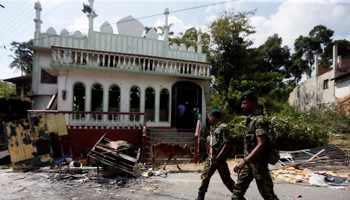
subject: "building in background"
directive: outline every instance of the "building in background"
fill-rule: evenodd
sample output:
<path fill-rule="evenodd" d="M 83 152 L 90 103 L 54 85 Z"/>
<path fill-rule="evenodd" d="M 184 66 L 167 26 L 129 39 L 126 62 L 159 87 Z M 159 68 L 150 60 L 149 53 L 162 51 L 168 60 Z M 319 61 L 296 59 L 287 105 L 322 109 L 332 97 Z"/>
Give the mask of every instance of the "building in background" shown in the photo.
<path fill-rule="evenodd" d="M 305 111 L 321 111 L 330 107 L 341 107 L 346 109 L 350 99 L 350 78 L 349 74 L 350 70 L 350 58 L 343 58 L 338 54 L 338 50 L 337 45 L 333 45 L 333 61 L 332 68 L 326 68 L 318 64 L 317 57 L 315 60 L 315 69 L 316 71 L 315 76 L 299 84 L 293 91 L 290 95 L 288 100 L 289 104 L 293 106 L 298 112 Z"/>

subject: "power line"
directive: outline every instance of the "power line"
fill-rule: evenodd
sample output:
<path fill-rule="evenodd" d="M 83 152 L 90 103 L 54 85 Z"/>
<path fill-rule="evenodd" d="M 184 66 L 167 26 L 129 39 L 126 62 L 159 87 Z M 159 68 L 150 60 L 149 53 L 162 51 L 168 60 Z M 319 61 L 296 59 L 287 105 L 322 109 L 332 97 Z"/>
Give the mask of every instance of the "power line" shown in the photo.
<path fill-rule="evenodd" d="M 66 0 L 62 2 L 57 6 L 56 6 L 52 9 L 49 11 L 48 12 L 48 13 L 43 16 L 43 17 L 47 15 L 52 12 L 52 11 L 56 9 L 60 6 L 68 0 Z M 11 37 L 14 38 L 23 33 L 23 30 L 25 30 L 32 26 L 32 24 L 30 24 L 21 31 L 18 31 L 20 32 L 16 35 Z M 24 21 L 19 25 L 15 27 L 20 27 L 22 24 L 26 22 L 27 21 Z M 8 43 L 13 39 L 9 39 L 7 43 Z M 45 4 L 46 5 L 48 2 Z M 6 38 L 8 37 L 3 37 Z"/>
<path fill-rule="evenodd" d="M 209 6 L 222 4 L 234 1 L 237 1 L 235 0 L 229 0 L 231 1 L 226 1 L 209 4 L 194 7 L 186 8 L 169 12 L 169 14 L 171 13 L 175 13 L 185 11 L 201 8 Z M 130 22 L 129 21 L 144 19 L 146 18 L 150 18 L 152 17 L 164 15 L 164 13 L 162 13 L 158 14 L 150 15 L 133 19 L 127 20 L 118 23 Z M 66 0 L 51 10 L 46 14 L 44 16 L 48 15 L 48 14 L 61 5 L 67 1 L 68 0 Z M 45 38 L 38 38 L 31 41 L 34 41 L 44 39 Z M 89 30 L 87 29 L 80 29 L 82 30 L 78 30 L 76 31 Z M 0 46 L 0 48 L 6 46 L 10 46 L 8 45 L 2 45 L 4 46 Z M 31 26 L 33 25 L 31 23 L 26 29 Z M 22 33 L 21 31 L 20 33 L 14 36 L 15 37 Z M 102 26 L 95 26 L 97 27 L 93 27 L 93 28 L 97 28 Z M 46 37 L 44 37 L 47 38 L 52 37 L 50 36 Z"/>
<path fill-rule="evenodd" d="M 3 24 L 1 24 L 1 26 L 5 26 L 6 23 L 10 23 L 12 21 L 8 20 L 11 18 L 9 17 L 15 16 L 15 15 L 17 12 L 18 11 L 28 2 L 29 1 L 25 2 L 19 7 L 11 14 L 9 16 L 6 20 L 5 19 Z M 4 30 L 7 26 L 3 28 Z"/>
<path fill-rule="evenodd" d="M 15 21 L 16 22 L 11 24 L 16 24 L 16 25 L 11 27 L 8 29 L 4 29 L 5 31 L 3 34 L 5 35 L 4 38 L 4 39 L 8 37 L 6 35 L 11 36 L 11 34 L 9 33 L 16 31 L 19 27 L 26 22 L 28 21 L 24 20 L 21 24 L 18 25 L 17 23 L 19 23 L 16 21 L 22 21 L 22 19 L 26 19 L 30 18 L 28 16 L 32 14 L 29 14 L 33 11 L 32 10 L 27 10 L 27 12 L 23 15 L 22 16 L 19 20 Z M 16 19 L 15 20 L 19 17 L 18 16 L 14 18 Z M 8 24 L 9 25 L 12 23 Z"/>

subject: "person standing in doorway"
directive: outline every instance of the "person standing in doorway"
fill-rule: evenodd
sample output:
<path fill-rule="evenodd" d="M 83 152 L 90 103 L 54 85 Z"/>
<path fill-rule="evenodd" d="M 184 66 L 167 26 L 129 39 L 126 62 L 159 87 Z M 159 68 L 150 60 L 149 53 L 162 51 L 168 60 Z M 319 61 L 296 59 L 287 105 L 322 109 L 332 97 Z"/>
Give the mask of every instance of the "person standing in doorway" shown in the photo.
<path fill-rule="evenodd" d="M 233 193 L 232 200 L 245 200 L 244 196 L 249 186 L 253 179 L 255 179 L 257 185 L 260 193 L 262 197 L 266 200 L 278 200 L 278 198 L 275 194 L 273 188 L 273 184 L 268 167 L 268 156 L 266 148 L 267 144 L 266 144 L 268 133 L 268 122 L 265 117 L 261 114 L 257 114 L 257 98 L 253 91 L 248 91 L 240 97 L 241 107 L 248 115 L 246 123 L 246 129 L 244 133 L 244 156 L 243 160 L 234 167 L 234 172 L 238 173 L 238 179 L 235 186 Z"/>
<path fill-rule="evenodd" d="M 231 177 L 229 168 L 226 161 L 227 157 L 227 153 L 230 147 L 229 130 L 227 125 L 221 121 L 221 111 L 217 109 L 214 109 L 209 112 L 209 118 L 210 122 L 214 125 L 212 135 L 212 157 L 209 155 L 204 165 L 204 169 L 201 176 L 201 185 L 198 192 L 198 196 L 196 200 L 204 200 L 205 194 L 207 191 L 212 175 L 213 175 L 217 169 L 221 178 L 226 187 L 232 192 L 234 188 L 235 183 Z M 210 142 L 210 136 L 207 137 L 207 142 Z"/>
<path fill-rule="evenodd" d="M 181 101 L 181 102 L 178 107 L 179 118 L 178 118 L 179 120 L 178 127 L 183 128 L 185 120 L 185 110 L 186 108 L 184 102 L 185 101 Z"/>

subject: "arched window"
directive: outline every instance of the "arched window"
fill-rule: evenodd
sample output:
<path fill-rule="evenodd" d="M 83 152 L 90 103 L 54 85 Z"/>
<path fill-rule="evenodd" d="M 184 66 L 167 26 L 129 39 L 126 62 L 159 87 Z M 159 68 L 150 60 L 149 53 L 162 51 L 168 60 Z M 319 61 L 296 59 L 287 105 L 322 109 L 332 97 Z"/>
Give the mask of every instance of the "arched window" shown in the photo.
<path fill-rule="evenodd" d="M 103 88 L 101 84 L 96 83 L 92 85 L 91 92 L 91 111 L 102 111 L 104 110 L 103 105 Z"/>
<path fill-rule="evenodd" d="M 169 121 L 169 90 L 164 88 L 160 91 L 160 95 L 159 112 L 159 121 Z"/>
<path fill-rule="evenodd" d="M 108 112 L 120 112 L 120 90 L 119 86 L 115 85 L 111 85 L 109 88 L 109 95 L 108 108 Z M 112 118 L 111 114 L 110 116 L 109 114 L 109 120 L 113 119 Z M 115 119 L 117 119 L 117 116 L 115 116 Z"/>
<path fill-rule="evenodd" d="M 140 98 L 141 92 L 139 87 L 135 86 L 133 86 L 130 91 L 130 112 L 140 112 Z M 135 119 L 137 122 L 139 119 L 138 115 Z M 134 120 L 134 119 L 133 115 L 130 119 L 130 120 Z"/>
<path fill-rule="evenodd" d="M 73 111 L 85 111 L 85 85 L 82 83 L 75 83 L 73 87 Z"/>
<path fill-rule="evenodd" d="M 145 94 L 145 105 L 146 121 L 155 121 L 155 93 L 154 89 L 150 88 L 147 88 Z"/>
<path fill-rule="evenodd" d="M 108 112 L 119 112 L 120 110 L 120 90 L 119 86 L 115 85 L 111 85 L 109 89 L 109 101 L 108 106 L 109 104 Z"/>

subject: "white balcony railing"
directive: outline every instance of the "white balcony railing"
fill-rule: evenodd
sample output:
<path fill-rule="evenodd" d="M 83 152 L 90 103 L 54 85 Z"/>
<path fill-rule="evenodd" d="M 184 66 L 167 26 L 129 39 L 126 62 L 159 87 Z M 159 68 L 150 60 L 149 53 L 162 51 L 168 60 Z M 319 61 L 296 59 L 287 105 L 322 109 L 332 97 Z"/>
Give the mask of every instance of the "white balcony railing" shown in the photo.
<path fill-rule="evenodd" d="M 183 75 L 210 77 L 210 67 L 208 63 L 185 60 L 173 59 L 174 58 L 157 57 L 142 55 L 133 54 L 129 54 L 114 52 L 98 51 L 86 49 L 71 48 L 67 47 L 52 46 L 52 63 L 64 64 L 83 65 L 99 67 L 104 68 L 113 68 L 129 70 L 141 71 L 145 71 L 176 74 Z"/>
<path fill-rule="evenodd" d="M 30 116 L 45 115 L 49 114 L 60 115 L 64 115 L 66 125 L 68 129 L 141 129 L 146 126 L 145 115 L 144 113 L 130 112 L 94 112 L 76 111 L 78 112 L 70 111 L 66 111 L 44 110 L 29 110 L 27 111 Z"/>

